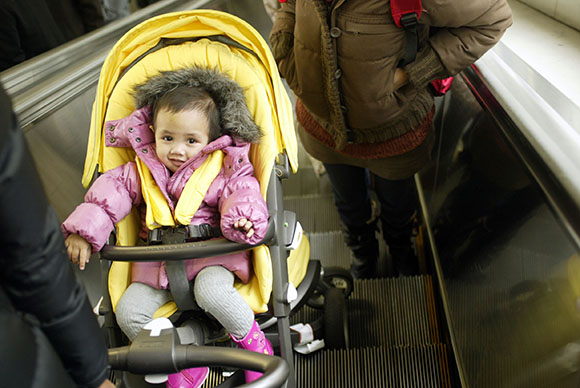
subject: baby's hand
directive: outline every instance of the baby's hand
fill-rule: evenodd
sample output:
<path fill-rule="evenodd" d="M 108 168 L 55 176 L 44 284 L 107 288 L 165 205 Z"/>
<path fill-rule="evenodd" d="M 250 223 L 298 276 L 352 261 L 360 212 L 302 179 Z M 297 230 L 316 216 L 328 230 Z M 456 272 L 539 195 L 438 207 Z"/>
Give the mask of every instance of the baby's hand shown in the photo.
<path fill-rule="evenodd" d="M 89 261 L 92 251 L 92 247 L 89 242 L 82 237 L 76 234 L 71 234 L 65 241 L 65 243 L 70 260 L 74 263 L 79 265 L 80 270 L 84 270 L 86 265 Z"/>
<path fill-rule="evenodd" d="M 251 237 L 254 233 L 253 225 L 251 221 L 246 219 L 247 218 L 239 218 L 234 224 L 234 228 L 237 229 L 242 230 L 246 232 L 246 237 Z"/>

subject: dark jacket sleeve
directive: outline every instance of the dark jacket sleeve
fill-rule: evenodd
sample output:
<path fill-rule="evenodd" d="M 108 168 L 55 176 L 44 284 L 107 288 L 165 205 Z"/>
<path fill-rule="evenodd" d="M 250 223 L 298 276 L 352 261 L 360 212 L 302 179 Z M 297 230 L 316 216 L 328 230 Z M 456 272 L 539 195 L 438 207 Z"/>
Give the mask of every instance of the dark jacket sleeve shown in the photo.
<path fill-rule="evenodd" d="M 2 253 L 0 257 L 0 284 L 16 309 L 35 317 L 68 371 L 78 385 L 82 387 L 98 387 L 107 377 L 107 350 L 97 322 L 84 289 L 77 279 L 68 261 L 58 221 L 46 198 L 32 158 L 28 150 L 22 133 L 18 127 L 8 98 L 0 85 L 0 244 Z"/>
<path fill-rule="evenodd" d="M 18 32 L 18 22 L 12 12 L 6 7 L 0 7 L 0 71 L 5 70 L 19 63 L 23 62 L 26 58 L 26 54 L 22 45 L 21 38 Z"/>

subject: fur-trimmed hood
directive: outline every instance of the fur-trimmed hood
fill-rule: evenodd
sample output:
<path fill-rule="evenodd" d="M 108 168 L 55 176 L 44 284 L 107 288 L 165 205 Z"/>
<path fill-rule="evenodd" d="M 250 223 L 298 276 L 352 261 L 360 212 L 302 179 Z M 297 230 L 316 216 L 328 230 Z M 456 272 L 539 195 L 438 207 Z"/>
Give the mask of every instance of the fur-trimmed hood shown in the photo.
<path fill-rule="evenodd" d="M 255 122 L 247 107 L 243 91 L 240 85 L 236 82 L 217 70 L 197 67 L 188 67 L 176 70 L 164 71 L 150 78 L 144 84 L 135 85 L 133 95 L 137 109 L 148 105 L 153 106 L 160 97 L 169 91 L 182 86 L 201 87 L 205 89 L 215 101 L 220 113 L 220 123 L 225 133 L 244 141 L 254 143 L 258 142 L 262 134 Z"/>

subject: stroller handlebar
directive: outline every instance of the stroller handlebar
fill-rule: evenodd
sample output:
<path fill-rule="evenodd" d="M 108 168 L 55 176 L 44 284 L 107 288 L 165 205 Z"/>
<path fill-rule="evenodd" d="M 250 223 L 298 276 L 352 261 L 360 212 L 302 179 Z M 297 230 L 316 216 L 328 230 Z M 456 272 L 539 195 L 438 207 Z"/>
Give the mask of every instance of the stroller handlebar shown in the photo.
<path fill-rule="evenodd" d="M 178 344 L 175 328 L 161 330 L 161 335 L 155 336 L 149 336 L 147 330 L 142 331 L 131 345 L 109 349 L 109 364 L 113 370 L 120 370 L 142 375 L 174 373 L 189 368 L 207 366 L 224 366 L 263 372 L 260 378 L 252 382 L 238 386 L 246 388 L 264 388 L 281 387 L 286 381 L 290 372 L 290 368 L 285 360 L 277 356 L 270 356 L 246 350 L 227 347 L 184 345 Z"/>
<path fill-rule="evenodd" d="M 102 259 L 114 261 L 159 261 L 180 260 L 210 257 L 220 255 L 244 251 L 260 245 L 271 243 L 275 235 L 275 225 L 271 216 L 268 223 L 268 227 L 265 236 L 261 241 L 254 245 L 234 242 L 223 238 L 202 241 L 163 245 L 133 246 L 127 246 L 105 245 L 101 250 L 100 255 Z"/>

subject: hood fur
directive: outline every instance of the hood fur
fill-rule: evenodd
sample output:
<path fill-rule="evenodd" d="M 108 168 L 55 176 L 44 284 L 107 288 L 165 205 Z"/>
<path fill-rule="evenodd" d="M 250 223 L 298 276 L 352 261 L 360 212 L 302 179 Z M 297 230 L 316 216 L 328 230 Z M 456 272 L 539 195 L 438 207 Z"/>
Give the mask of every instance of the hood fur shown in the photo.
<path fill-rule="evenodd" d="M 239 84 L 222 73 L 215 70 L 197 67 L 189 67 L 181 69 L 161 72 L 149 79 L 144 83 L 134 87 L 133 95 L 137 110 L 147 105 L 153 105 L 162 95 L 173 89 L 183 86 L 201 87 L 205 89 L 214 100 L 219 110 L 221 123 L 224 132 L 243 141 L 257 143 L 262 135 L 247 107 L 242 89 Z"/>

